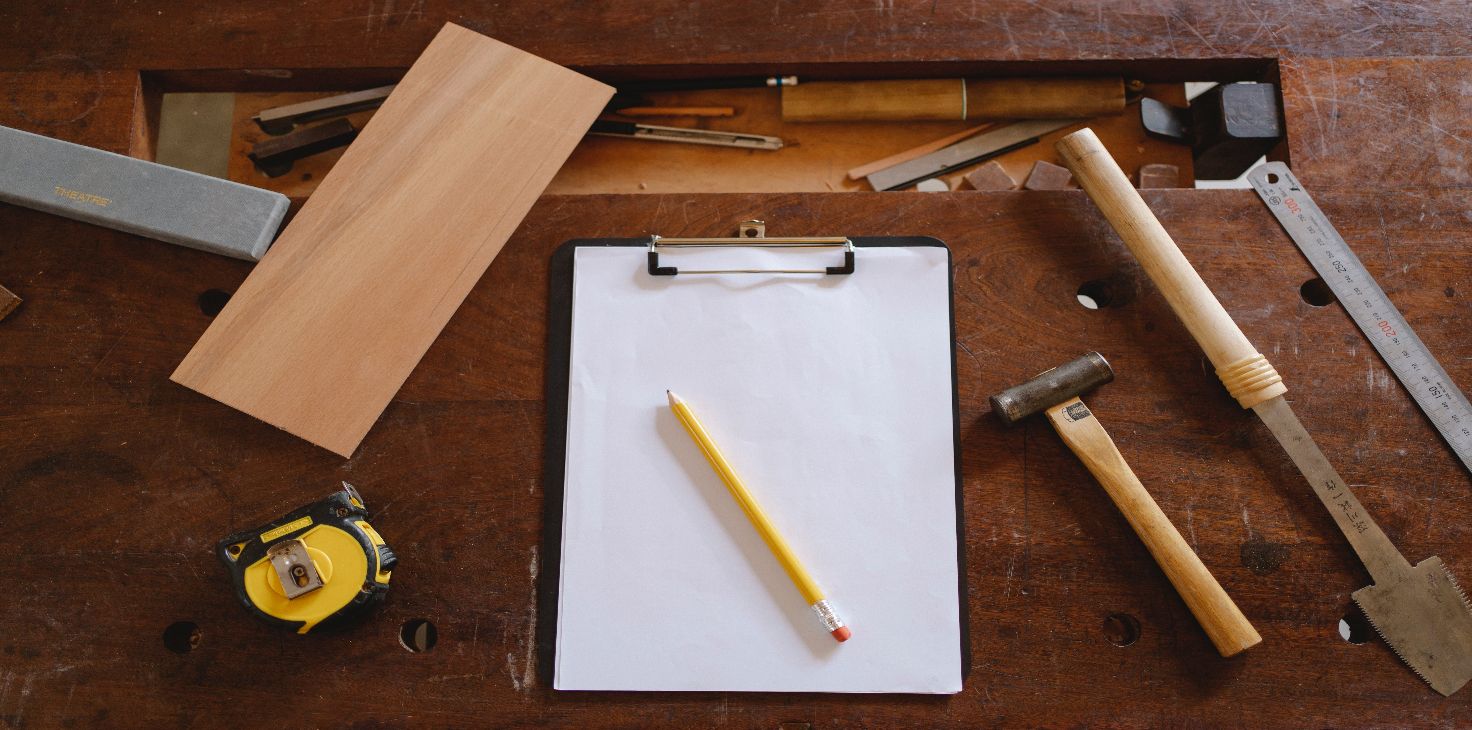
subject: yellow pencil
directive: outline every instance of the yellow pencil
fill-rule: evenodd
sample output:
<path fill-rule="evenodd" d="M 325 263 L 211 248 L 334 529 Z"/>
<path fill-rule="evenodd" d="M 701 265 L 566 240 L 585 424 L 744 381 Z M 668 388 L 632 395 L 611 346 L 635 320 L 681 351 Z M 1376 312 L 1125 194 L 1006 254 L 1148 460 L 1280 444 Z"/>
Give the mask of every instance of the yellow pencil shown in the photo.
<path fill-rule="evenodd" d="M 830 602 L 751 495 L 686 403 L 672 392 L 667 391 L 670 407 L 725 484 L 731 494 L 806 601 L 818 616 L 824 628 L 839 642 L 845 642 L 853 633 L 838 616 Z"/>

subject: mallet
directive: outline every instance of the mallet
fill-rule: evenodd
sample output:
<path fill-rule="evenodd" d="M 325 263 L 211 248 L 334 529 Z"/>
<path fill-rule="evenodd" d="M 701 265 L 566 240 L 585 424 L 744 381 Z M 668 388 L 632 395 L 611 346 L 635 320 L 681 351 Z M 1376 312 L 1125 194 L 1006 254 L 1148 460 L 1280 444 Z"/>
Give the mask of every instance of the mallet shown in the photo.
<path fill-rule="evenodd" d="M 1200 560 L 1134 474 L 1105 430 L 1078 396 L 1113 380 L 1114 374 L 1106 360 L 1096 352 L 1092 352 L 1043 373 L 1026 382 L 993 395 L 990 400 L 994 412 L 1008 426 L 1043 410 L 1064 442 L 1099 481 L 1170 580 L 1221 655 L 1232 656 L 1261 642 L 1261 637 Z"/>

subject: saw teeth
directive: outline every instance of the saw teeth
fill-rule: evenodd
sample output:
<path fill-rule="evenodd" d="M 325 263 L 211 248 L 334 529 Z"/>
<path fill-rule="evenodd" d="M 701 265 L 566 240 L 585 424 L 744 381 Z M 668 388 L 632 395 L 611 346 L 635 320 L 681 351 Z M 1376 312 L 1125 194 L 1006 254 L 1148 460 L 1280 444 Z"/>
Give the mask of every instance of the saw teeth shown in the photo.
<path fill-rule="evenodd" d="M 1360 607 L 1362 614 L 1370 624 L 1385 645 L 1388 646 L 1402 663 L 1404 665 L 1409 668 L 1426 684 L 1431 685 L 1431 681 L 1412 663 L 1408 661 L 1395 644 L 1388 639 L 1369 612 L 1356 600 L 1356 605 Z"/>
<path fill-rule="evenodd" d="M 1465 608 L 1472 614 L 1472 601 L 1470 603 L 1467 595 L 1449 569 L 1443 563 L 1442 569 L 1448 580 L 1457 592 L 1461 599 Z"/>

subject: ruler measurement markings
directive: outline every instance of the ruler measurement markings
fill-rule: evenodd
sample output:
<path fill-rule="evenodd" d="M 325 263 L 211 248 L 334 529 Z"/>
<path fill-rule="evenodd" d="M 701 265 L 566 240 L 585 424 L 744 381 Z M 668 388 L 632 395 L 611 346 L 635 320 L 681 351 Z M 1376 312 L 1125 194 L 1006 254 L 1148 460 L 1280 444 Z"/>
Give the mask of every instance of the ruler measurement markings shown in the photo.
<path fill-rule="evenodd" d="M 1464 464 L 1472 471 L 1472 405 L 1454 384 L 1426 346 L 1308 194 L 1282 163 L 1267 163 L 1248 175 L 1253 187 L 1382 358 Z"/>

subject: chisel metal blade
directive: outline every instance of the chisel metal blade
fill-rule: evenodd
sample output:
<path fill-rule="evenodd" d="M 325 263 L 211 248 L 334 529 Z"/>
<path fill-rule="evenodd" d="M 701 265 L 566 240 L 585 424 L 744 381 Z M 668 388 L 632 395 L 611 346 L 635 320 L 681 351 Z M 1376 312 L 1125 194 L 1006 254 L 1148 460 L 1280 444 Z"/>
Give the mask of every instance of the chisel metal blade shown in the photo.
<path fill-rule="evenodd" d="M 1041 136 L 1083 122 L 1078 119 L 1044 119 L 1019 121 L 981 133 L 924 156 L 871 173 L 866 179 L 876 191 L 896 190 L 945 173 L 1036 142 Z"/>
<path fill-rule="evenodd" d="M 1412 567 L 1374 522 L 1325 457 L 1281 395 L 1252 407 L 1307 479 L 1373 577 L 1374 584 L 1354 592 L 1353 597 L 1382 638 L 1411 669 L 1437 691 L 1449 696 L 1472 679 L 1472 606 L 1438 556 L 1431 557 Z"/>

